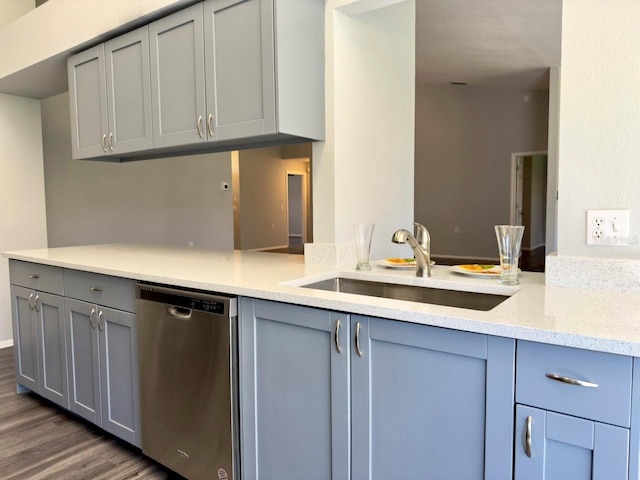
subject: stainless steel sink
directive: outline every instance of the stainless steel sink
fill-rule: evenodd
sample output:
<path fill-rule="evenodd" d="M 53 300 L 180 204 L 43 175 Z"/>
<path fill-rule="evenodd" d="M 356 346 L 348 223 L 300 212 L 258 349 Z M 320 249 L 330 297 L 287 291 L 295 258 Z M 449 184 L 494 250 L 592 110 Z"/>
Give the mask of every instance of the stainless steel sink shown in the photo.
<path fill-rule="evenodd" d="M 417 286 L 394 284 L 337 277 L 301 286 L 307 288 L 369 296 L 448 306 L 484 311 L 489 311 L 510 297 L 502 295 L 479 293 Z"/>

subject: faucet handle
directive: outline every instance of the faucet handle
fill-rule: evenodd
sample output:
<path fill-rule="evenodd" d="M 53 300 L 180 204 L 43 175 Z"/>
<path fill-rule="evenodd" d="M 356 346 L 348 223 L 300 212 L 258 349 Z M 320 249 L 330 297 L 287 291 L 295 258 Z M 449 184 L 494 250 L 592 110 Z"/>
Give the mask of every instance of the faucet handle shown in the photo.
<path fill-rule="evenodd" d="M 428 248 L 428 245 L 430 241 L 430 235 L 426 227 L 419 223 L 415 222 L 413 223 L 414 229 L 414 236 L 417 241 L 424 249 Z"/>

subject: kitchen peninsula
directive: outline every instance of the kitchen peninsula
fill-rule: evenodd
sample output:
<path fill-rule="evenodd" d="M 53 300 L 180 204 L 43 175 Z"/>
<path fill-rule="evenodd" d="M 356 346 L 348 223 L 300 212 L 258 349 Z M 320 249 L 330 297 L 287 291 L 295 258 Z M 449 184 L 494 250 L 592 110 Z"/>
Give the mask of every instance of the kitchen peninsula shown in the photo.
<path fill-rule="evenodd" d="M 534 461 L 552 469 L 554 458 L 530 452 L 554 451 L 557 442 L 593 454 L 593 479 L 599 469 L 606 469 L 609 478 L 637 478 L 638 412 L 638 369 L 632 368 L 640 354 L 640 329 L 636 320 L 640 295 L 545 286 L 542 273 L 521 272 L 521 286 L 503 287 L 494 280 L 468 278 L 452 272 L 449 267 L 435 265 L 432 278 L 416 278 L 412 271 L 394 271 L 376 267 L 368 273 L 304 263 L 301 256 L 146 245 L 116 244 L 5 252 L 13 265 L 45 265 L 65 272 L 65 302 L 67 272 L 86 272 L 115 278 L 239 296 L 238 339 L 240 446 L 243 478 L 281 473 L 283 468 L 303 475 L 311 464 L 319 478 L 366 478 L 374 472 L 390 473 L 394 460 L 403 462 L 405 474 L 430 471 L 436 475 L 454 468 L 466 478 L 508 478 Z M 301 288 L 305 284 L 337 276 L 349 278 L 504 295 L 510 297 L 489 312 Z M 453 460 L 462 442 L 470 460 L 462 466 Z M 533 445 L 522 446 L 523 429 L 533 434 Z M 411 449 L 428 449 L 432 455 L 419 455 Z M 302 433 L 312 439 L 307 446 L 300 443 Z M 136 444 L 135 424 L 129 442 Z M 585 441 L 584 431 L 591 431 L 591 441 Z M 458 437 L 461 431 L 469 433 L 463 441 Z M 289 455 L 294 447 L 300 455 Z"/>

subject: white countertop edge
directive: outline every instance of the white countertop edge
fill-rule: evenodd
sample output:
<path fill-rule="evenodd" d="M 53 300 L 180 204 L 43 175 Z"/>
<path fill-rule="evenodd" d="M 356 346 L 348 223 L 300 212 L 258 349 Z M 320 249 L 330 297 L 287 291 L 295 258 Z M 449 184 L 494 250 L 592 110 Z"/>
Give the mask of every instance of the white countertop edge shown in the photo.
<path fill-rule="evenodd" d="M 376 269 L 366 273 L 348 271 L 327 267 L 310 268 L 300 265 L 281 275 L 278 282 L 256 280 L 253 286 L 250 281 L 238 285 L 232 281 L 205 281 L 194 278 L 145 273 L 135 266 L 128 268 L 107 266 L 104 260 L 74 260 L 74 251 L 83 251 L 81 247 L 63 247 L 67 250 L 61 255 L 49 255 L 54 249 L 45 249 L 2 253 L 6 258 L 133 279 L 141 281 L 229 294 L 345 312 L 471 332 L 640 357 L 640 327 L 626 335 L 626 327 L 635 327 L 635 314 L 640 303 L 640 295 L 544 286 L 542 274 L 522 273 L 523 286 L 505 287 L 493 281 L 470 279 L 446 271 L 444 265 L 433 269 L 439 278 L 419 279 L 406 272 L 389 272 L 385 269 Z M 372 280 L 417 285 L 490 293 L 513 295 L 510 299 L 488 312 L 300 288 L 298 285 L 332 277 L 337 275 L 354 278 L 366 277 Z M 607 302 L 633 313 L 621 315 L 624 323 L 607 329 L 608 315 L 596 315 L 596 322 L 585 322 L 584 328 L 575 320 L 581 316 L 580 309 L 591 310 L 589 303 L 603 304 L 607 311 Z M 253 259 L 260 259 L 260 263 L 277 266 L 287 263 L 285 256 L 260 257 L 234 252 L 215 252 L 220 256 L 237 257 L 244 268 L 249 268 Z M 132 253 L 142 253 L 147 246 L 132 246 Z M 173 249 L 169 248 L 158 255 L 170 255 Z M 184 254 L 184 249 L 176 247 L 176 254 Z M 533 307 L 534 312 L 527 311 L 528 301 Z M 98 246 L 105 250 L 109 246 Z"/>

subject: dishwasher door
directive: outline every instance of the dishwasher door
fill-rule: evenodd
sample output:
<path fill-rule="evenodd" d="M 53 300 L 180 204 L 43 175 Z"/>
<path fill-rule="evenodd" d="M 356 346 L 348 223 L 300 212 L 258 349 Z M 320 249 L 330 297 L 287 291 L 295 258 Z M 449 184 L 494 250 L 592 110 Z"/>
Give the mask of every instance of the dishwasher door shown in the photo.
<path fill-rule="evenodd" d="M 138 284 L 137 289 L 138 333 L 142 452 L 180 474 L 192 480 L 217 478 L 222 479 L 238 479 L 237 413 L 236 400 L 237 385 L 235 368 L 237 316 L 237 300 L 233 298 Z"/>

